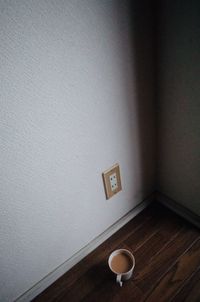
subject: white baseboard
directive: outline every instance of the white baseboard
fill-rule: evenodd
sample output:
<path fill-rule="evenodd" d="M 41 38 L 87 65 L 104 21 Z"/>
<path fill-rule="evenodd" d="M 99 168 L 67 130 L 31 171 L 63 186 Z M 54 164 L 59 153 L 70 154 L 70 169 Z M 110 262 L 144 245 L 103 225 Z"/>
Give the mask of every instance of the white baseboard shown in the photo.
<path fill-rule="evenodd" d="M 200 228 L 200 217 L 196 214 L 191 211 L 170 198 L 159 192 L 156 192 L 155 195 L 155 200 L 161 203 L 165 206 L 167 207 L 193 224 L 199 228 Z"/>
<path fill-rule="evenodd" d="M 30 301 L 43 291 L 60 277 L 81 260 L 117 231 L 118 230 L 127 223 L 138 214 L 145 208 L 155 199 L 155 195 L 153 194 L 150 196 L 121 218 L 115 223 L 111 226 L 105 231 L 76 253 L 53 271 L 46 276 L 31 288 L 15 300 L 17 302 L 28 302 Z"/>

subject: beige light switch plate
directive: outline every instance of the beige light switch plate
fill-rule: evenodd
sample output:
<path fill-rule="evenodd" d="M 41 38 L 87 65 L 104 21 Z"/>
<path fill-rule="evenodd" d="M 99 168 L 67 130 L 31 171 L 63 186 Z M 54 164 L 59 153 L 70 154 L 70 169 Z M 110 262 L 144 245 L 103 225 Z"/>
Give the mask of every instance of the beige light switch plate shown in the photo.
<path fill-rule="evenodd" d="M 122 190 L 120 173 L 119 164 L 115 164 L 114 166 L 102 173 L 106 197 L 107 200 L 117 193 Z"/>

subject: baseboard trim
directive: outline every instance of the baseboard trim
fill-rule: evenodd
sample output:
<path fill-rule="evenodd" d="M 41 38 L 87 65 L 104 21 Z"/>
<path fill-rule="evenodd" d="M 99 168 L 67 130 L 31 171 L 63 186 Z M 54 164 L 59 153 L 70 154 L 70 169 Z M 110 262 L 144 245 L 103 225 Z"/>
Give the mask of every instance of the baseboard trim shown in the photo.
<path fill-rule="evenodd" d="M 138 214 L 151 203 L 155 198 L 154 192 L 147 198 L 139 204 L 133 209 L 108 228 L 108 229 L 101 234 L 80 250 L 53 271 L 46 276 L 31 288 L 15 300 L 17 302 L 29 302 L 43 291 L 60 277 L 76 264 L 80 261 L 87 255 L 91 252 L 112 235 L 127 223 Z"/>
<path fill-rule="evenodd" d="M 190 222 L 199 228 L 200 228 L 200 217 L 196 214 L 191 211 L 178 203 L 169 197 L 159 192 L 155 192 L 155 200 L 159 202 L 170 209 Z"/>

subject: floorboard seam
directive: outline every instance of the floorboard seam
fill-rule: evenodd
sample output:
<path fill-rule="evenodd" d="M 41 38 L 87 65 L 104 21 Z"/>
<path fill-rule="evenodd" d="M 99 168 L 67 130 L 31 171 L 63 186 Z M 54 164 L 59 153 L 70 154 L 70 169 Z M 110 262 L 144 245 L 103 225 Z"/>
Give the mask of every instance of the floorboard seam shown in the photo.
<path fill-rule="evenodd" d="M 173 301 L 173 300 L 180 292 L 188 282 L 192 279 L 194 275 L 200 271 L 200 264 L 197 269 L 187 278 L 183 281 L 183 284 L 181 284 L 180 288 L 179 288 L 175 294 L 174 294 L 172 298 L 170 298 L 169 302 Z"/>
<path fill-rule="evenodd" d="M 173 267 L 186 252 L 199 240 L 200 240 L 200 239 L 198 236 L 189 246 L 182 254 L 177 257 L 177 258 L 167 269 L 160 277 L 155 283 L 155 284 L 149 291 L 145 296 L 143 301 L 145 302 L 148 298 L 148 297 L 153 291 L 157 286 L 161 280 Z"/>

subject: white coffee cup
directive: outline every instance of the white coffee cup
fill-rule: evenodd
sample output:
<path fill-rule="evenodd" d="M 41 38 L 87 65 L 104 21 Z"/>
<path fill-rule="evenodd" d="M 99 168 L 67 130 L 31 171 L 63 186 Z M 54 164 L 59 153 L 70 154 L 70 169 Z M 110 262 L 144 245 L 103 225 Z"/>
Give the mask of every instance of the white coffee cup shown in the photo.
<path fill-rule="evenodd" d="M 109 267 L 112 272 L 116 275 L 116 282 L 121 286 L 123 285 L 123 281 L 125 281 L 131 278 L 135 265 L 135 259 L 133 255 L 129 250 L 123 249 L 120 249 L 113 251 L 109 257 L 108 262 Z M 120 253 L 124 254 L 128 255 L 128 256 L 131 260 L 132 261 L 132 265 L 130 269 L 126 272 L 121 273 L 114 271 L 111 265 L 113 258 L 119 254 L 122 254 Z"/>

